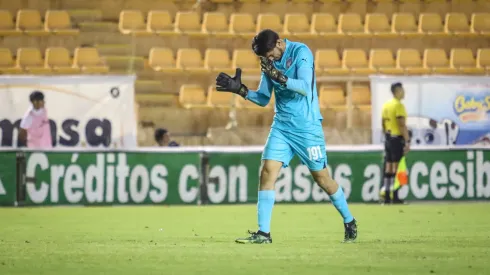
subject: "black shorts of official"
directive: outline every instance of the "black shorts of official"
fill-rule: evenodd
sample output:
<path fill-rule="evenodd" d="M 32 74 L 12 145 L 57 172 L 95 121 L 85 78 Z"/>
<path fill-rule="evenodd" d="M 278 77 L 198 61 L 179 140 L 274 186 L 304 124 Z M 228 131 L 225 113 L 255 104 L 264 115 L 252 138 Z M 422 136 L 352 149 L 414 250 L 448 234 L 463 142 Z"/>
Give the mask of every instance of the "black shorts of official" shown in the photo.
<path fill-rule="evenodd" d="M 404 150 L 405 142 L 403 137 L 401 136 L 387 136 L 386 140 L 385 141 L 385 161 L 391 163 L 396 163 L 400 161 L 404 154 Z"/>

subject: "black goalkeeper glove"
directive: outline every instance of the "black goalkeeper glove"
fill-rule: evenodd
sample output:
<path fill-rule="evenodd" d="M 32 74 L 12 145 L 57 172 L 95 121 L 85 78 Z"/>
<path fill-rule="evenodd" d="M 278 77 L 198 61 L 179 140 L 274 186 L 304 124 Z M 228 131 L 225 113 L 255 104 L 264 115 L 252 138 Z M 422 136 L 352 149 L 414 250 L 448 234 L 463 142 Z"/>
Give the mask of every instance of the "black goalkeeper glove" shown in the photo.
<path fill-rule="evenodd" d="M 244 85 L 241 82 L 241 69 L 237 67 L 235 77 L 232 77 L 227 74 L 222 72 L 217 76 L 216 81 L 216 90 L 221 92 L 225 91 L 227 92 L 231 92 L 239 95 L 243 97 L 244 98 L 247 96 L 248 92 L 248 88 Z"/>
<path fill-rule="evenodd" d="M 261 68 L 262 72 L 263 72 L 273 80 L 279 83 L 283 86 L 286 86 L 286 83 L 288 78 L 278 70 L 274 67 L 273 62 L 268 59 L 264 57 L 260 57 L 261 63 Z"/>

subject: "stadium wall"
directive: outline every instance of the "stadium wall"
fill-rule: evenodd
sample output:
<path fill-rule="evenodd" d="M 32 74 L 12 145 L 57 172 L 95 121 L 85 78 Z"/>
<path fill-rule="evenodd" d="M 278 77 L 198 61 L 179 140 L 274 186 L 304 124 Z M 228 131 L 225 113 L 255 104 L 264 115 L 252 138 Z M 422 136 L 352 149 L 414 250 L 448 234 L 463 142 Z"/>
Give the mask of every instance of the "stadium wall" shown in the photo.
<path fill-rule="evenodd" d="M 42 151 L 8 149 L 0 151 L 0 206 L 104 205 L 146 204 L 165 205 L 239 204 L 256 202 L 262 147 L 184 147 L 159 149 L 115 150 L 85 149 L 81 150 L 65 149 Z M 401 198 L 409 200 L 490 200 L 490 147 L 419 147 L 412 150 L 407 157 L 409 176 L 408 184 L 399 191 Z M 328 148 L 328 168 L 333 176 L 344 189 L 349 202 L 370 203 L 379 201 L 379 189 L 382 176 L 382 147 L 378 145 L 364 146 L 333 146 Z M 295 157 L 288 167 L 281 170 L 276 186 L 276 202 L 281 203 L 320 203 L 329 201 L 329 197 L 314 183 L 307 168 Z"/>

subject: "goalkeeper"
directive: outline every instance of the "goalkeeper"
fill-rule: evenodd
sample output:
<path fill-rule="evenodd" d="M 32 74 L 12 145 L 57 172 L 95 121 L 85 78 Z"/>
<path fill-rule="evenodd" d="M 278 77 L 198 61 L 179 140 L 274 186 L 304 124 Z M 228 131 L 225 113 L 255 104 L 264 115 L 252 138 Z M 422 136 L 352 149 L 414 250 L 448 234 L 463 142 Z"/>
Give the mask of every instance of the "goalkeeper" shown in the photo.
<path fill-rule="evenodd" d="M 322 122 L 323 119 L 320 112 L 314 70 L 313 56 L 309 48 L 304 44 L 279 38 L 278 34 L 271 30 L 266 29 L 257 34 L 253 39 L 252 48 L 256 55 L 260 57 L 262 74 L 258 90 L 254 92 L 241 83 L 241 69 L 237 68 L 234 78 L 221 72 L 216 79 L 217 91 L 234 93 L 261 106 L 265 106 L 269 103 L 273 89 L 276 97 L 275 114 L 268 139 L 263 152 L 258 195 L 258 232 L 249 232 L 251 236 L 237 239 L 237 243 L 254 243 L 259 244 L 272 243 L 271 232 L 271 219 L 275 198 L 275 182 L 282 167 L 287 167 L 294 155 L 298 155 L 301 160 L 309 169 L 315 181 L 330 197 L 333 204 L 343 218 L 344 228 L 344 242 L 353 242 L 357 237 L 357 226 L 356 221 L 350 212 L 342 189 L 332 178 L 327 169 L 327 160 Z"/>

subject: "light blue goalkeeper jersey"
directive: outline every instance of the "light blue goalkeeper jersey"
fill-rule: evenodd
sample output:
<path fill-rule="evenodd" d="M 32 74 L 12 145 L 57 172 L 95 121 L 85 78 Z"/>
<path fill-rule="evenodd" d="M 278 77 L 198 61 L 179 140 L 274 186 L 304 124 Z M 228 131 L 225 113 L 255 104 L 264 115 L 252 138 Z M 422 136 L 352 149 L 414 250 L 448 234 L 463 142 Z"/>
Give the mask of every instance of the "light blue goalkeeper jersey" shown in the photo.
<path fill-rule="evenodd" d="M 314 69 L 314 59 L 311 51 L 304 43 L 294 42 L 285 39 L 286 43 L 286 48 L 280 61 L 274 61 L 275 68 L 279 70 L 288 77 L 285 88 L 262 73 L 260 83 L 257 91 L 252 90 L 247 94 L 247 99 L 261 106 L 266 106 L 269 102 L 273 90 L 275 98 L 275 114 L 272 126 L 286 131 L 305 132 L 321 127 L 322 116 L 320 111 Z"/>

